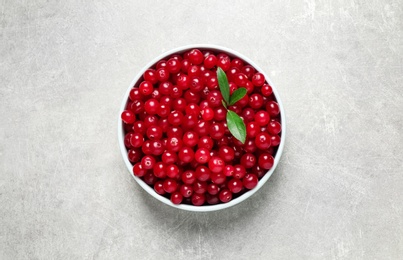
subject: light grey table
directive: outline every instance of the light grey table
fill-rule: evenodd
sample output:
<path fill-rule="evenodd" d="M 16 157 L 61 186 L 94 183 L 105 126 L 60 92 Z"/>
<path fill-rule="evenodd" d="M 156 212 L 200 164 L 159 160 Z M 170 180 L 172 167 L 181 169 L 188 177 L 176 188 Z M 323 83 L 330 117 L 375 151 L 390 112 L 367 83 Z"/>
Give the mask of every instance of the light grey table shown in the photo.
<path fill-rule="evenodd" d="M 40 1 L 19 1 L 3 0 L 0 4 L 0 140 L 0 259 L 381 259 L 403 259 L 403 123 L 403 2 L 398 0 L 342 1 Z M 287 112 L 288 134 L 285 150 L 280 165 L 270 180 L 257 194 L 238 206 L 219 212 L 200 214 L 179 211 L 164 205 L 148 195 L 133 180 L 122 161 L 117 142 L 117 119 L 121 99 L 134 75 L 149 61 L 166 50 L 190 43 L 207 43 L 223 45 L 245 54 L 266 70 L 280 92 Z"/>

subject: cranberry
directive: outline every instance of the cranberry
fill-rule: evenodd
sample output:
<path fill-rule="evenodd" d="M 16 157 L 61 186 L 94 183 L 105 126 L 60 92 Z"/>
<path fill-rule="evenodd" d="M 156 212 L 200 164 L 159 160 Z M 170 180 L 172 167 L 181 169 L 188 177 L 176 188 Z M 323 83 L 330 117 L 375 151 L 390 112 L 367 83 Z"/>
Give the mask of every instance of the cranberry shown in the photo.
<path fill-rule="evenodd" d="M 220 201 L 224 203 L 228 202 L 232 199 L 232 195 L 231 191 L 228 190 L 228 189 L 224 189 L 220 191 L 219 196 Z"/>
<path fill-rule="evenodd" d="M 200 95 L 197 93 L 195 93 L 190 90 L 189 90 L 185 92 L 184 95 L 185 100 L 189 103 L 199 103 L 200 99 Z"/>
<path fill-rule="evenodd" d="M 188 70 L 191 65 L 191 62 L 187 59 L 183 59 L 181 62 L 181 71 L 185 73 L 187 73 Z"/>
<path fill-rule="evenodd" d="M 198 120 L 197 116 L 193 115 L 185 115 L 183 119 L 182 127 L 185 129 L 192 129 L 197 125 L 198 121 Z"/>
<path fill-rule="evenodd" d="M 182 123 L 183 118 L 183 114 L 179 111 L 173 111 L 168 117 L 168 121 L 171 125 L 178 126 Z"/>
<path fill-rule="evenodd" d="M 135 116 L 133 112 L 129 110 L 124 110 L 121 115 L 121 118 L 123 122 L 127 124 L 131 124 L 134 123 L 135 119 Z"/>
<path fill-rule="evenodd" d="M 271 138 L 271 145 L 273 146 L 277 146 L 279 145 L 281 141 L 281 137 L 278 135 L 272 135 Z"/>
<path fill-rule="evenodd" d="M 257 145 L 256 147 L 255 140 L 253 139 L 247 139 L 245 142 L 244 146 L 243 144 L 243 148 L 246 152 L 250 153 L 254 153 L 257 149 Z"/>
<path fill-rule="evenodd" d="M 183 90 L 185 90 L 189 88 L 190 86 L 190 81 L 191 81 L 189 76 L 185 74 L 180 74 L 180 76 L 178 78 L 177 83 L 178 87 L 182 89 Z"/>
<path fill-rule="evenodd" d="M 134 165 L 132 171 L 133 169 L 133 174 L 138 177 L 141 177 L 145 175 L 146 171 L 143 167 L 141 163 L 139 162 Z"/>
<path fill-rule="evenodd" d="M 139 133 L 135 132 L 134 134 L 133 132 L 130 138 L 130 142 L 131 146 L 138 148 L 141 147 L 144 141 L 144 137 Z"/>
<path fill-rule="evenodd" d="M 177 191 L 175 193 L 174 191 L 171 195 L 170 199 L 172 203 L 177 205 L 181 203 L 183 199 L 183 197 L 181 193 Z"/>
<path fill-rule="evenodd" d="M 267 170 L 271 169 L 274 163 L 274 159 L 271 154 L 267 153 L 264 153 L 260 155 L 258 161 L 258 165 L 262 168 Z"/>
<path fill-rule="evenodd" d="M 281 131 L 281 125 L 280 123 L 275 121 L 271 121 L 268 125 L 267 129 L 270 134 L 275 135 L 279 134 Z"/>
<path fill-rule="evenodd" d="M 198 134 L 197 133 L 192 131 L 189 131 L 185 133 L 183 137 L 183 144 L 187 146 L 192 147 L 197 145 L 199 140 L 198 138 Z"/>
<path fill-rule="evenodd" d="M 140 161 L 142 154 L 142 153 L 139 149 L 135 148 L 134 149 L 130 149 L 128 152 L 128 157 L 129 161 L 133 162 L 137 162 Z M 147 169 L 144 166 L 143 164 L 143 168 Z"/>
<path fill-rule="evenodd" d="M 196 177 L 195 172 L 191 170 L 186 170 L 188 171 L 183 172 L 181 176 L 181 181 L 182 179 L 183 183 L 188 184 L 193 184 L 196 179 Z"/>
<path fill-rule="evenodd" d="M 204 60 L 204 65 L 206 69 L 210 69 L 217 65 L 217 59 L 215 55 L 211 54 L 207 56 Z"/>
<path fill-rule="evenodd" d="M 148 138 L 151 140 L 158 140 L 162 138 L 163 133 L 161 127 L 157 126 L 151 126 L 151 127 L 147 129 L 146 133 Z"/>
<path fill-rule="evenodd" d="M 153 169 L 153 168 L 156 163 L 156 161 L 154 157 L 149 155 L 147 155 L 143 157 L 141 161 L 142 167 L 147 170 Z"/>
<path fill-rule="evenodd" d="M 191 91 L 197 93 L 195 92 L 199 92 L 203 89 L 204 85 L 202 79 L 199 77 L 193 77 L 191 78 L 190 87 L 189 87 Z"/>
<path fill-rule="evenodd" d="M 230 58 L 227 56 L 222 56 L 224 57 L 219 57 L 217 63 L 217 65 L 219 68 L 220 66 L 223 71 L 226 71 L 230 69 L 231 63 Z"/>
<path fill-rule="evenodd" d="M 258 182 L 258 177 L 254 174 L 247 174 L 243 179 L 243 186 L 248 189 L 252 189 L 257 186 Z"/>
<path fill-rule="evenodd" d="M 252 66 L 248 65 L 247 65 L 243 67 L 242 66 L 241 71 L 248 77 L 246 78 L 251 79 L 253 76 L 255 72 L 255 70 Z"/>
<path fill-rule="evenodd" d="M 159 84 L 159 90 L 161 95 L 169 95 L 171 94 L 171 90 L 173 86 L 171 82 L 163 82 Z"/>
<path fill-rule="evenodd" d="M 130 91 L 129 96 L 130 100 L 134 101 L 138 100 L 142 100 L 143 96 L 141 94 L 139 89 L 138 88 L 134 88 Z"/>
<path fill-rule="evenodd" d="M 182 147 L 179 151 L 178 156 L 180 160 L 186 163 L 191 163 L 189 162 L 193 161 L 195 155 L 194 152 L 191 148 L 187 147 Z"/>
<path fill-rule="evenodd" d="M 180 188 L 180 193 L 181 193 L 183 197 L 187 198 L 191 197 L 193 193 L 193 189 L 191 185 L 185 184 L 183 184 Z"/>
<path fill-rule="evenodd" d="M 183 134 L 183 129 L 179 127 L 177 127 L 171 126 L 170 128 L 169 126 L 166 132 L 166 135 L 169 137 L 173 137 L 182 138 Z"/>
<path fill-rule="evenodd" d="M 212 149 L 214 144 L 212 139 L 210 137 L 206 136 L 203 136 L 199 139 L 198 144 L 198 148 L 206 148 L 206 149 L 210 150 Z"/>
<path fill-rule="evenodd" d="M 145 117 L 144 120 L 145 127 L 148 128 L 152 126 L 157 125 L 158 121 L 158 118 L 155 116 L 153 116 L 149 115 Z"/>
<path fill-rule="evenodd" d="M 258 133 L 260 129 L 258 124 L 257 123 L 253 121 L 254 122 L 251 122 L 247 123 L 246 128 L 246 133 L 248 137 L 252 137 L 252 138 L 256 136 Z"/>
<path fill-rule="evenodd" d="M 225 133 L 225 129 L 223 125 L 224 124 L 217 123 L 213 123 L 210 127 L 210 134 L 211 138 L 215 139 L 219 139 L 223 137 Z"/>
<path fill-rule="evenodd" d="M 260 88 L 262 89 L 260 89 L 263 96 L 268 97 L 272 94 L 272 88 L 269 84 L 265 84 Z M 267 108 L 266 109 L 267 111 Z"/>
<path fill-rule="evenodd" d="M 193 103 L 189 103 L 186 107 L 185 109 L 185 113 L 191 115 L 199 116 L 201 110 L 199 106 L 197 104 Z"/>
<path fill-rule="evenodd" d="M 222 121 L 226 119 L 226 116 L 227 112 L 225 108 L 221 106 L 222 107 L 215 108 L 214 113 L 214 119 L 217 121 Z"/>
<path fill-rule="evenodd" d="M 264 86 L 263 85 L 265 81 L 265 78 L 263 74 L 259 72 L 258 72 L 253 75 L 252 80 L 253 85 L 257 86 L 258 87 Z"/>
<path fill-rule="evenodd" d="M 263 99 L 263 97 L 259 94 L 252 94 L 249 99 L 249 106 L 254 109 L 258 109 L 262 107 L 264 102 Z"/>
<path fill-rule="evenodd" d="M 152 172 L 147 172 L 143 177 L 144 182 L 149 185 L 153 185 L 157 182 L 157 178 L 155 176 Z"/>
<path fill-rule="evenodd" d="M 228 176 L 233 176 L 234 172 L 234 168 L 235 170 L 234 166 L 230 165 L 226 165 L 224 168 L 223 172 L 225 176 L 230 177 Z"/>
<path fill-rule="evenodd" d="M 220 189 L 218 185 L 214 183 L 210 183 L 207 187 L 207 192 L 212 195 L 215 195 L 219 193 Z"/>
<path fill-rule="evenodd" d="M 208 183 L 197 180 L 193 185 L 193 190 L 195 193 L 202 194 L 206 192 L 207 190 L 207 184 Z"/>
<path fill-rule="evenodd" d="M 245 153 L 241 158 L 240 163 L 247 169 L 252 168 L 256 163 L 256 157 L 251 153 Z"/>
<path fill-rule="evenodd" d="M 177 190 L 178 185 L 176 181 L 173 179 L 165 179 L 165 181 L 163 183 L 163 187 L 164 191 L 168 193 L 172 193 Z"/>
<path fill-rule="evenodd" d="M 163 181 L 157 181 L 154 185 L 154 189 L 156 192 L 157 193 L 160 195 L 164 195 L 165 194 L 165 190 L 163 188 Z"/>
<path fill-rule="evenodd" d="M 243 186 L 243 182 L 239 179 L 232 178 L 234 179 L 230 179 L 227 184 L 228 189 L 233 193 L 238 193 L 242 190 Z"/>
<path fill-rule="evenodd" d="M 212 182 L 218 185 L 223 184 L 226 180 L 226 175 L 222 172 L 212 172 L 210 177 Z"/>
<path fill-rule="evenodd" d="M 222 172 L 224 168 L 225 165 L 223 159 L 219 158 L 221 157 L 213 156 L 209 162 L 208 161 L 208 166 L 210 170 L 214 173 Z"/>
<path fill-rule="evenodd" d="M 170 75 L 169 76 L 169 71 L 165 68 L 159 68 L 159 70 L 158 68 L 156 72 L 157 76 L 157 79 L 161 82 L 167 81 L 168 80 Z"/>
<path fill-rule="evenodd" d="M 260 126 L 264 126 L 268 124 L 270 120 L 270 116 L 268 112 L 264 111 L 259 111 L 255 114 L 254 118 L 255 122 Z"/>
<path fill-rule="evenodd" d="M 210 175 L 211 173 L 209 169 L 205 166 L 201 165 L 196 168 L 196 172 L 195 170 L 197 180 L 202 181 L 206 181 L 210 179 Z"/>
<path fill-rule="evenodd" d="M 252 172 L 257 175 L 258 178 L 262 178 L 265 175 L 266 171 L 266 170 L 257 165 L 256 165 L 251 169 L 251 173 Z"/>
<path fill-rule="evenodd" d="M 268 101 L 270 102 L 267 102 L 266 106 L 266 110 L 271 116 L 275 116 L 279 114 L 280 112 L 279 106 L 277 102 L 273 101 Z"/>
<path fill-rule="evenodd" d="M 156 69 L 162 68 L 166 68 L 167 64 L 167 61 L 163 59 L 159 61 L 158 61 L 156 65 Z"/>
<path fill-rule="evenodd" d="M 162 161 L 166 164 L 172 164 L 176 162 L 177 161 L 177 157 L 176 153 L 168 151 L 165 151 L 162 155 Z"/>
<path fill-rule="evenodd" d="M 143 153 L 147 155 L 151 155 L 153 151 L 152 150 L 152 142 L 150 140 L 146 140 L 146 142 L 145 140 L 141 148 Z"/>
<path fill-rule="evenodd" d="M 264 132 L 262 132 L 257 134 L 255 139 L 255 143 L 257 147 L 258 148 L 262 150 L 268 149 L 270 147 L 271 143 L 271 138 L 269 134 Z"/>
<path fill-rule="evenodd" d="M 181 69 L 181 63 L 178 59 L 172 58 L 167 61 L 167 67 L 166 67 L 170 74 L 171 73 L 178 73 Z"/>
<path fill-rule="evenodd" d="M 245 176 L 246 172 L 246 170 L 244 166 L 240 165 L 235 165 L 234 168 L 234 175 L 233 173 L 234 178 L 241 179 Z"/>
<path fill-rule="evenodd" d="M 196 125 L 193 130 L 201 136 L 208 134 L 210 130 L 210 123 L 208 121 L 200 120 L 199 121 Z"/>
<path fill-rule="evenodd" d="M 201 111 L 202 117 L 204 120 L 209 121 L 213 119 L 214 117 L 214 110 L 212 108 L 208 107 L 205 108 Z"/>
<path fill-rule="evenodd" d="M 191 201 L 193 205 L 198 206 L 200 206 L 204 204 L 206 199 L 204 194 L 200 194 L 194 193 L 191 197 Z"/>
<path fill-rule="evenodd" d="M 210 160 L 210 156 L 209 151 L 207 148 L 199 148 L 196 152 L 194 156 L 195 160 L 199 163 L 202 164 L 206 163 Z"/>
<path fill-rule="evenodd" d="M 204 58 L 204 57 L 201 51 L 197 49 L 194 49 L 189 52 L 189 60 L 190 60 L 192 64 L 197 65 L 201 64 L 203 62 Z"/>
<path fill-rule="evenodd" d="M 240 87 L 245 87 L 247 82 L 247 76 L 245 74 L 241 73 L 238 73 L 234 75 L 233 78 L 234 83 Z"/>
<path fill-rule="evenodd" d="M 192 77 L 196 77 L 200 75 L 201 74 L 201 70 L 199 66 L 195 65 L 193 65 L 189 67 L 187 72 L 188 76 Z"/>
<path fill-rule="evenodd" d="M 182 140 L 177 137 L 169 137 L 167 141 L 166 148 L 169 151 L 174 152 L 178 152 L 182 146 Z"/>
<path fill-rule="evenodd" d="M 240 59 L 238 58 L 234 58 L 231 62 L 231 67 L 234 67 L 240 69 L 244 66 L 244 62 Z"/>
<path fill-rule="evenodd" d="M 167 105 L 163 104 L 160 104 L 160 105 L 159 109 L 157 113 L 158 113 L 158 117 L 159 116 L 162 118 L 168 117 L 168 116 L 170 113 L 170 109 Z"/>
<path fill-rule="evenodd" d="M 234 150 L 231 147 L 227 146 L 221 146 L 219 149 L 219 154 L 220 158 L 221 158 L 226 162 L 232 162 L 230 161 L 234 160 L 235 154 Z"/>
<path fill-rule="evenodd" d="M 148 69 L 144 72 L 143 77 L 145 81 L 148 81 L 152 83 L 152 84 L 156 84 L 158 81 L 157 75 L 155 70 L 153 69 Z"/>
<path fill-rule="evenodd" d="M 216 76 L 211 76 L 206 79 L 206 84 L 209 90 L 212 90 L 217 88 L 218 86 L 218 80 Z"/>

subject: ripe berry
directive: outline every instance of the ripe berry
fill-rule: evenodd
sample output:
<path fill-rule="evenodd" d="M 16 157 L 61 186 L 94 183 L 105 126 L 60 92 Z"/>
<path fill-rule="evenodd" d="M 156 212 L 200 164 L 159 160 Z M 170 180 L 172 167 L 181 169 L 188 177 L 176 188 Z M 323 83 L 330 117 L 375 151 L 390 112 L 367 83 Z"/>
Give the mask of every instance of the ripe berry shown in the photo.
<path fill-rule="evenodd" d="M 224 189 L 220 191 L 219 196 L 220 201 L 224 203 L 228 202 L 232 199 L 232 195 L 231 191 L 228 190 L 228 189 Z"/>
<path fill-rule="evenodd" d="M 259 156 L 258 163 L 259 167 L 260 167 L 267 170 L 271 169 L 274 163 L 274 159 L 271 154 L 267 153 L 264 153 Z"/>
<path fill-rule="evenodd" d="M 168 193 L 172 193 L 176 190 L 178 186 L 177 182 L 173 179 L 166 179 L 163 183 L 163 187 L 164 191 Z"/>
<path fill-rule="evenodd" d="M 210 176 L 212 182 L 218 185 L 222 184 L 226 181 L 226 177 L 224 173 L 222 172 L 212 172 Z"/>
<path fill-rule="evenodd" d="M 267 129 L 267 130 L 270 134 L 275 135 L 279 134 L 281 131 L 281 125 L 280 123 L 275 121 L 272 121 L 268 124 Z"/>
<path fill-rule="evenodd" d="M 220 146 L 219 150 L 219 154 L 220 158 L 221 158 L 226 162 L 230 162 L 234 160 L 235 155 L 234 151 L 231 147 L 227 146 Z"/>
<path fill-rule="evenodd" d="M 217 65 L 217 66 L 222 68 L 223 71 L 226 71 L 230 69 L 231 63 L 230 58 L 227 56 L 222 57 L 218 58 Z"/>
<path fill-rule="evenodd" d="M 260 132 L 262 133 L 257 134 L 255 138 L 255 143 L 257 147 L 258 148 L 262 150 L 268 149 L 270 147 L 271 143 L 271 138 L 269 134 L 264 132 Z"/>
<path fill-rule="evenodd" d="M 177 205 L 181 203 L 183 199 L 183 197 L 181 193 L 177 191 L 173 193 L 172 192 L 170 199 L 172 203 Z"/>
<path fill-rule="evenodd" d="M 224 168 L 225 165 L 223 159 L 219 158 L 221 157 L 213 156 L 209 162 L 208 161 L 208 166 L 211 171 L 215 173 L 222 172 Z"/>
<path fill-rule="evenodd" d="M 206 192 L 207 190 L 207 183 L 205 182 L 201 182 L 203 181 L 196 180 L 192 187 L 193 187 L 193 191 L 196 193 L 202 194 Z"/>
<path fill-rule="evenodd" d="M 209 121 L 213 119 L 214 117 L 214 110 L 212 108 L 208 107 L 205 108 L 201 111 L 202 117 L 204 120 Z"/>
<path fill-rule="evenodd" d="M 130 149 L 128 152 L 128 157 L 129 161 L 134 163 L 140 161 L 142 154 L 142 152 L 137 148 L 133 148 L 135 149 Z"/>
<path fill-rule="evenodd" d="M 258 182 L 258 179 L 256 175 L 254 174 L 247 174 L 243 179 L 243 186 L 248 189 L 252 189 L 257 186 Z"/>
<path fill-rule="evenodd" d="M 143 157 L 141 161 L 142 167 L 147 170 L 153 169 L 154 165 L 155 165 L 156 161 L 154 157 L 149 155 L 147 155 Z"/>
<path fill-rule="evenodd" d="M 146 133 L 148 138 L 151 140 L 158 140 L 162 138 L 163 133 L 161 127 L 157 126 L 151 126 L 151 127 L 147 129 Z"/>
<path fill-rule="evenodd" d="M 209 169 L 205 166 L 201 165 L 196 168 L 196 172 L 195 170 L 197 180 L 202 181 L 206 181 L 210 179 L 210 175 L 211 173 Z"/>
<path fill-rule="evenodd" d="M 207 56 L 204 60 L 204 65 L 206 69 L 210 69 L 217 65 L 217 59 L 215 55 L 210 54 L 210 55 Z"/>
<path fill-rule="evenodd" d="M 244 177 L 246 173 L 246 170 L 244 166 L 240 165 L 235 165 L 234 168 L 234 175 L 233 173 L 234 178 L 240 179 Z"/>
<path fill-rule="evenodd" d="M 187 170 L 182 173 L 181 178 L 182 182 L 186 184 L 193 184 L 195 182 L 196 178 L 195 172 L 191 170 Z"/>
<path fill-rule="evenodd" d="M 193 192 L 193 190 L 192 186 L 187 184 L 183 184 L 180 188 L 180 193 L 181 193 L 183 197 L 187 198 L 192 196 Z"/>
<path fill-rule="evenodd" d="M 191 163 L 189 162 L 193 161 L 195 154 L 194 156 L 194 152 L 191 148 L 187 147 L 183 147 L 179 150 L 178 157 L 181 161 L 182 161 L 186 163 Z"/>
<path fill-rule="evenodd" d="M 144 72 L 143 77 L 145 81 L 148 81 L 152 83 L 152 84 L 156 84 L 158 80 L 156 73 L 157 72 L 153 69 L 148 69 Z"/>
<path fill-rule="evenodd" d="M 169 59 L 167 63 L 167 67 L 166 67 L 170 73 L 178 73 L 181 69 L 181 63 L 178 59 L 172 58 L 170 59 Z"/>
<path fill-rule="evenodd" d="M 136 147 L 137 148 L 141 147 L 144 141 L 144 137 L 140 133 L 134 132 L 130 137 L 130 143 L 132 147 Z"/>
<path fill-rule="evenodd" d="M 237 84 L 240 87 L 245 87 L 248 80 L 245 74 L 241 73 L 238 73 L 234 75 L 232 79 L 236 85 Z"/>
<path fill-rule="evenodd" d="M 212 149 L 214 144 L 212 139 L 210 137 L 206 136 L 202 136 L 202 138 L 201 136 L 198 142 L 198 148 L 205 148 L 209 150 L 211 150 Z"/>
<path fill-rule="evenodd" d="M 190 87 L 190 82 L 191 80 L 189 76 L 185 74 L 180 74 L 178 78 L 177 83 L 178 87 L 182 89 L 182 90 L 186 90 L 187 89 Z"/>
<path fill-rule="evenodd" d="M 272 94 L 272 88 L 269 84 L 265 84 L 260 88 L 262 89 L 260 89 L 263 96 L 268 97 Z M 266 109 L 267 111 L 267 108 Z"/>
<path fill-rule="evenodd" d="M 241 158 L 240 163 L 247 169 L 252 168 L 256 163 L 256 157 L 251 153 L 245 153 Z"/>
<path fill-rule="evenodd" d="M 218 194 L 218 193 L 220 190 L 219 186 L 217 184 L 211 183 L 207 186 L 207 192 L 212 195 L 214 195 Z"/>
<path fill-rule="evenodd" d="M 200 206 L 204 204 L 206 199 L 204 194 L 200 194 L 194 193 L 191 197 L 191 201 L 193 205 L 198 206 Z"/>
<path fill-rule="evenodd" d="M 203 62 L 204 58 L 204 57 L 201 51 L 197 49 L 194 49 L 190 51 L 188 55 L 189 55 L 189 59 L 192 64 L 197 65 L 201 64 Z"/>
<path fill-rule="evenodd" d="M 209 106 L 213 108 L 222 105 L 222 101 L 223 99 L 220 91 L 216 90 L 211 90 L 207 97 L 207 100 L 209 104 Z"/>
<path fill-rule="evenodd" d="M 190 83 L 190 87 L 189 87 L 191 91 L 197 93 L 195 92 L 200 92 L 203 88 L 204 87 L 203 80 L 199 77 L 192 77 Z"/>
<path fill-rule="evenodd" d="M 265 78 L 263 74 L 258 72 L 253 75 L 252 80 L 253 85 L 258 86 L 256 87 L 261 87 L 264 83 L 265 82 Z"/>
<path fill-rule="evenodd" d="M 198 134 L 196 132 L 192 131 L 187 131 L 183 136 L 183 144 L 190 147 L 194 147 L 198 142 L 199 141 Z"/>
<path fill-rule="evenodd" d="M 224 168 L 223 172 L 225 176 L 230 177 L 228 176 L 233 176 L 234 172 L 234 168 L 235 170 L 234 166 L 230 165 L 226 165 Z"/>
<path fill-rule="evenodd" d="M 127 124 L 131 124 L 134 123 L 135 119 L 135 116 L 133 112 L 129 110 L 124 110 L 121 115 L 121 118 L 123 122 Z"/>
<path fill-rule="evenodd" d="M 247 123 L 246 128 L 246 132 L 247 136 L 252 138 L 256 136 L 260 130 L 260 129 L 259 125 L 255 122 L 254 121 L 252 122 Z"/>
<path fill-rule="evenodd" d="M 227 184 L 228 189 L 233 193 L 238 193 L 242 190 L 243 186 L 242 180 L 238 179 L 232 178 L 234 179 L 230 179 Z"/>
<path fill-rule="evenodd" d="M 141 177 L 145 175 L 146 171 L 142 166 L 143 165 L 139 162 L 135 164 L 132 169 L 134 175 L 138 177 Z"/>
<path fill-rule="evenodd" d="M 165 190 L 163 188 L 163 181 L 157 181 L 154 185 L 154 190 L 155 190 L 157 194 L 162 195 L 163 195 L 165 194 Z"/>
<path fill-rule="evenodd" d="M 267 102 L 266 106 L 266 110 L 270 115 L 274 117 L 275 116 L 279 114 L 280 112 L 279 106 L 277 102 L 273 101 L 268 101 L 270 102 Z"/>
<path fill-rule="evenodd" d="M 271 145 L 274 146 L 274 147 L 279 145 L 281 141 L 281 137 L 278 135 L 272 135 L 271 138 Z"/>
<path fill-rule="evenodd" d="M 197 162 L 201 164 L 207 163 L 210 159 L 210 157 L 209 150 L 206 148 L 200 148 L 198 149 L 197 149 L 195 154 L 194 157 Z"/>
<path fill-rule="evenodd" d="M 223 125 L 224 124 L 217 123 L 213 123 L 210 127 L 210 134 L 211 138 L 215 139 L 219 139 L 223 137 L 225 133 L 225 129 Z"/>
<path fill-rule="evenodd" d="M 177 137 L 168 137 L 167 143 L 166 145 L 166 149 L 169 151 L 174 152 L 178 152 L 182 146 L 182 140 Z"/>
<path fill-rule="evenodd" d="M 260 126 L 264 126 L 268 124 L 270 120 L 270 116 L 268 112 L 262 110 L 257 112 L 254 117 L 255 122 Z"/>
<path fill-rule="evenodd" d="M 129 96 L 130 100 L 134 101 L 138 100 L 142 100 L 143 97 L 140 92 L 139 88 L 133 88 L 130 92 Z"/>
<path fill-rule="evenodd" d="M 152 172 L 147 172 L 143 177 L 144 182 L 149 185 L 153 185 L 157 182 L 157 178 L 155 176 Z"/>
<path fill-rule="evenodd" d="M 151 82 L 147 81 L 143 81 L 139 86 L 140 93 L 145 96 L 151 95 L 151 93 L 152 93 L 154 89 L 153 88 L 153 84 Z"/>
<path fill-rule="evenodd" d="M 168 117 L 168 121 L 171 125 L 178 126 L 182 123 L 183 118 L 183 114 L 179 111 L 173 111 Z"/>
<path fill-rule="evenodd" d="M 244 66 L 244 62 L 240 59 L 238 58 L 234 58 L 231 62 L 231 67 L 234 67 L 240 69 Z"/>
<path fill-rule="evenodd" d="M 218 197 L 218 195 L 212 195 L 208 193 L 207 193 L 205 197 L 206 197 L 206 202 L 211 205 L 218 204 L 220 201 Z"/>
<path fill-rule="evenodd" d="M 245 66 L 241 68 L 242 73 L 244 73 L 247 77 L 248 79 L 252 79 L 253 76 L 255 72 L 255 70 L 252 66 L 248 65 Z"/>
<path fill-rule="evenodd" d="M 156 72 L 158 81 L 163 82 L 164 82 L 168 80 L 170 75 L 169 76 L 169 71 L 165 68 L 158 68 Z"/>
<path fill-rule="evenodd" d="M 177 161 L 177 157 L 176 153 L 168 151 L 165 151 L 162 155 L 162 161 L 166 164 L 172 164 L 176 162 Z"/>
<path fill-rule="evenodd" d="M 252 94 L 249 99 L 249 106 L 254 109 L 258 109 L 262 107 L 264 102 L 263 99 L 263 97 L 259 94 Z"/>

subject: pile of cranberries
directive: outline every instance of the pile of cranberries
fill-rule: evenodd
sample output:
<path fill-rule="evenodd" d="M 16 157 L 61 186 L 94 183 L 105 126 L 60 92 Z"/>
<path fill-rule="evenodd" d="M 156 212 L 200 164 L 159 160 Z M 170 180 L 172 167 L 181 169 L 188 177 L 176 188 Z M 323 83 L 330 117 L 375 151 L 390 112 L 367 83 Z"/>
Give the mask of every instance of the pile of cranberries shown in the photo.
<path fill-rule="evenodd" d="M 126 108 L 121 115 L 125 132 L 124 143 L 128 151 L 128 158 L 133 165 L 133 174 L 155 189 L 155 192 L 170 199 L 175 204 L 183 203 L 198 206 L 225 203 L 256 187 L 258 182 L 273 165 L 276 152 L 281 140 L 280 110 L 271 87 L 265 80 L 264 75 L 239 58 L 231 57 L 224 53 L 217 53 L 207 50 L 193 49 L 182 54 L 176 54 L 159 61 L 151 68 L 145 71 L 143 76 L 131 90 Z M 228 108 L 236 113 L 244 120 L 247 137 L 244 144 L 232 136 L 227 127 L 226 120 L 226 110 L 222 104 L 222 98 L 216 74 L 217 66 L 224 70 L 228 79 L 231 93 L 242 86 L 248 90 L 246 96 Z"/>

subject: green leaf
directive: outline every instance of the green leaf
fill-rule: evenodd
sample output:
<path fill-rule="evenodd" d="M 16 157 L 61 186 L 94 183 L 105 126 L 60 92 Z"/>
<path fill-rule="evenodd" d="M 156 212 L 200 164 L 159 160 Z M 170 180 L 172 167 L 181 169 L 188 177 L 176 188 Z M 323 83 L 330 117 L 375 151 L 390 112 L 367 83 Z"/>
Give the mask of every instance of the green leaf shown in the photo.
<path fill-rule="evenodd" d="M 246 135 L 246 128 L 244 123 L 242 119 L 234 112 L 230 110 L 228 110 L 226 117 L 228 128 L 233 136 L 244 144 L 245 143 Z"/>
<path fill-rule="evenodd" d="M 227 77 L 224 71 L 219 67 L 217 69 L 217 77 L 221 93 L 226 103 L 229 104 L 230 94 L 229 85 Z"/>
<path fill-rule="evenodd" d="M 234 105 L 234 104 L 245 96 L 247 92 L 246 88 L 240 88 L 236 90 L 235 90 L 231 96 L 230 99 L 229 105 Z"/>
<path fill-rule="evenodd" d="M 227 108 L 227 104 L 224 100 L 220 100 L 222 101 L 222 105 L 223 105 L 226 110 Z"/>

